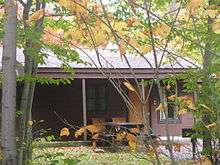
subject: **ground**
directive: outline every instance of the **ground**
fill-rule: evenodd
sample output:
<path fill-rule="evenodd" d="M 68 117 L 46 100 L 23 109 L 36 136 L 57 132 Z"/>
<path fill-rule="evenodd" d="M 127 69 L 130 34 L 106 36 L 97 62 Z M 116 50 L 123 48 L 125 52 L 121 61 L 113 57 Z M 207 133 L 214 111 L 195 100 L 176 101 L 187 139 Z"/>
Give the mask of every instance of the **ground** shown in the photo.
<path fill-rule="evenodd" d="M 111 152 L 104 150 L 99 150 L 95 152 L 94 151 L 91 147 L 58 147 L 60 148 L 56 148 L 34 149 L 33 156 L 33 160 L 32 165 L 48 165 L 46 164 L 55 165 L 71 165 L 75 164 L 80 165 L 148 165 L 152 164 L 151 161 L 155 161 L 153 159 L 149 160 L 146 160 L 150 158 L 145 155 L 146 156 L 141 156 L 131 152 L 122 152 L 124 151 L 116 152 Z M 179 161 L 180 164 L 185 165 L 192 164 L 191 161 Z M 169 161 L 162 159 L 163 164 L 170 164 Z"/>

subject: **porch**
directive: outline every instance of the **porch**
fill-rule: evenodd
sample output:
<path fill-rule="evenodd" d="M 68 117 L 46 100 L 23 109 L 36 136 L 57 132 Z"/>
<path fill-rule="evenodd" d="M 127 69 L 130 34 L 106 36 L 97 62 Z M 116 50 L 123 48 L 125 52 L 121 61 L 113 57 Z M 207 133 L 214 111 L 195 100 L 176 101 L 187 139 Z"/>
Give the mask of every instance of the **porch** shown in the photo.
<path fill-rule="evenodd" d="M 49 135 L 54 135 L 57 141 L 60 139 L 59 132 L 63 127 L 68 127 L 72 126 L 70 130 L 71 135 L 65 140 L 74 140 L 74 131 L 81 127 L 92 123 L 92 118 L 102 118 L 107 122 L 111 122 L 113 118 L 124 118 L 126 122 L 137 123 L 143 123 L 141 103 L 139 99 L 135 93 L 128 90 L 122 83 L 125 76 L 128 79 L 133 80 L 128 69 L 120 69 L 120 76 L 115 69 L 108 72 L 111 76 L 123 90 L 132 104 L 134 109 L 127 108 L 129 107 L 116 89 L 109 81 L 106 77 L 108 74 L 104 76 L 96 69 L 77 69 L 74 75 L 74 79 L 71 84 L 63 85 L 36 85 L 33 107 L 33 119 L 37 121 L 44 120 L 35 126 L 34 127 L 34 136 L 39 137 Z M 150 96 L 145 108 L 145 114 L 148 114 L 150 119 L 149 124 L 156 135 L 166 136 L 164 119 L 162 114 L 155 110 L 159 104 L 159 98 L 157 88 L 153 87 L 151 91 Z M 186 114 L 177 118 L 172 109 L 169 113 L 170 120 L 169 124 L 171 136 L 181 136 L 183 128 L 191 128 L 193 124 L 193 118 L 191 114 Z M 49 69 L 40 68 L 37 75 L 57 78 L 68 77 L 73 76 L 59 69 L 54 68 Z M 136 69 L 134 71 L 139 81 L 144 79 L 146 80 L 152 78 L 154 71 L 149 69 Z M 141 86 L 145 99 L 148 95 L 148 86 Z M 162 76 L 172 71 L 170 70 L 162 69 L 160 75 Z M 45 133 L 41 135 L 39 130 L 44 129 Z M 178 73 L 182 72 L 181 68 L 174 71 Z M 82 138 L 77 140 L 83 140 Z"/>
<path fill-rule="evenodd" d="M 113 85 L 106 79 L 74 79 L 71 84 L 65 85 L 36 85 L 35 92 L 33 104 L 33 118 L 36 122 L 40 122 L 34 128 L 34 132 L 38 132 L 34 137 L 42 136 L 39 134 L 39 130 L 43 129 L 46 131 L 44 135 L 54 135 L 58 141 L 60 139 L 59 134 L 60 130 L 64 127 L 73 127 L 70 129 L 72 136 L 65 140 L 74 140 L 74 132 L 79 128 L 86 125 L 92 124 L 92 118 L 99 118 L 103 119 L 107 122 L 111 122 L 113 118 L 123 118 L 127 122 L 142 122 L 142 119 L 140 117 L 141 112 L 138 104 L 138 98 L 134 94 L 130 92 L 122 85 L 121 86 L 134 105 L 136 112 L 129 111 L 128 107 L 123 99 L 119 93 Z M 149 109 L 149 104 L 147 104 L 147 109 Z"/>

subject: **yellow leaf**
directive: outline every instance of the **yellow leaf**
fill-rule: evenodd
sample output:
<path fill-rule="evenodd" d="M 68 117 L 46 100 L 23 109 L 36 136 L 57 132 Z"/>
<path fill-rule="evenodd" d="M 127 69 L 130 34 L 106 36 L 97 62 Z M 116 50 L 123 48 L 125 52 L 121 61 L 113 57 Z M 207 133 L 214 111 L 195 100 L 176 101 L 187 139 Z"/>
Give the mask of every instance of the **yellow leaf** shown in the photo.
<path fill-rule="evenodd" d="M 75 137 L 78 138 L 80 136 L 87 130 L 93 135 L 97 134 L 98 133 L 103 131 L 103 125 L 101 124 L 97 124 L 95 125 L 88 125 L 84 127 L 81 128 L 75 132 Z"/>
<path fill-rule="evenodd" d="M 172 95 L 166 98 L 170 99 L 168 100 L 174 101 L 176 97 L 176 95 Z"/>
<path fill-rule="evenodd" d="M 212 129 L 210 128 L 216 127 L 216 123 L 215 122 L 211 124 L 204 126 L 208 129 Z"/>
<path fill-rule="evenodd" d="M 126 139 L 128 140 L 128 144 L 131 150 L 135 150 L 137 147 L 137 139 L 135 135 L 128 133 L 127 132 Z"/>
<path fill-rule="evenodd" d="M 63 43 L 62 36 L 63 38 L 63 33 L 64 33 L 62 29 L 55 29 L 50 27 L 46 27 L 45 29 L 44 27 L 44 34 L 43 32 L 42 38 L 41 40 L 45 43 L 49 44 L 50 45 L 54 44 L 55 45 L 60 45 L 60 47 Z"/>
<path fill-rule="evenodd" d="M 187 113 L 187 109 L 181 108 L 183 109 L 178 110 L 177 114 L 178 112 L 178 115 L 183 115 Z"/>
<path fill-rule="evenodd" d="M 156 28 L 155 26 L 153 33 L 155 34 L 153 35 L 159 36 L 163 38 L 166 38 L 169 34 L 171 29 L 168 25 L 164 24 L 158 24 L 157 26 L 156 24 Z"/>
<path fill-rule="evenodd" d="M 137 143 L 137 139 L 136 136 L 130 133 L 127 133 L 126 139 L 129 141 Z"/>
<path fill-rule="evenodd" d="M 148 45 L 144 45 L 137 47 L 141 52 L 145 54 L 151 51 L 152 49 L 152 47 Z"/>
<path fill-rule="evenodd" d="M 69 129 L 65 127 L 61 129 L 60 134 L 61 138 L 63 136 L 69 136 L 70 134 Z"/>
<path fill-rule="evenodd" d="M 41 9 L 37 11 L 30 16 L 27 22 L 28 23 L 34 22 L 40 19 L 44 16 L 44 9 Z"/>
<path fill-rule="evenodd" d="M 130 141 L 128 143 L 131 150 L 135 150 L 137 147 L 137 143 Z"/>
<path fill-rule="evenodd" d="M 77 138 L 82 135 L 85 131 L 85 127 L 83 127 L 81 128 L 75 132 L 75 137 Z"/>
<path fill-rule="evenodd" d="M 29 120 L 28 123 L 29 126 L 32 126 L 33 125 L 33 121 Z"/>
<path fill-rule="evenodd" d="M 127 88 L 128 89 L 133 92 L 135 91 L 135 88 L 128 82 L 123 82 L 123 83 Z"/>
<path fill-rule="evenodd" d="M 82 19 L 84 19 L 88 17 L 89 12 L 87 10 L 87 6 L 88 0 L 73 0 L 75 1 L 71 0 L 59 0 L 58 2 L 59 4 L 67 9 L 74 15 L 79 19 L 81 19 L 81 17 L 83 17 Z"/>
<path fill-rule="evenodd" d="M 99 132 L 99 130 L 100 130 L 98 125 L 89 125 L 85 127 L 90 133 L 91 131 L 91 134 L 94 134 Z"/>
<path fill-rule="evenodd" d="M 152 148 L 150 148 L 147 153 L 149 157 L 152 157 L 150 158 L 155 157 L 155 150 Z"/>
<path fill-rule="evenodd" d="M 116 139 L 117 141 L 121 141 L 125 138 L 126 134 L 125 132 L 121 132 L 116 134 Z"/>
<path fill-rule="evenodd" d="M 191 12 L 191 13 L 198 9 L 204 5 L 204 0 L 190 0 L 188 4 L 187 5 L 187 10 Z"/>
<path fill-rule="evenodd" d="M 167 109 L 167 104 L 160 103 L 159 106 L 154 110 L 157 111 L 165 111 L 166 107 Z"/>
<path fill-rule="evenodd" d="M 113 27 L 115 28 L 113 29 L 119 32 L 124 33 L 125 28 L 126 30 L 127 24 L 128 23 L 121 21 L 119 22 L 115 22 Z"/>
<path fill-rule="evenodd" d="M 213 23 L 211 25 L 213 32 L 217 33 L 215 34 L 220 34 L 220 19 L 215 19 Z"/>
<path fill-rule="evenodd" d="M 207 9 L 205 12 L 205 14 L 211 18 L 215 18 L 219 13 L 217 10 Z"/>

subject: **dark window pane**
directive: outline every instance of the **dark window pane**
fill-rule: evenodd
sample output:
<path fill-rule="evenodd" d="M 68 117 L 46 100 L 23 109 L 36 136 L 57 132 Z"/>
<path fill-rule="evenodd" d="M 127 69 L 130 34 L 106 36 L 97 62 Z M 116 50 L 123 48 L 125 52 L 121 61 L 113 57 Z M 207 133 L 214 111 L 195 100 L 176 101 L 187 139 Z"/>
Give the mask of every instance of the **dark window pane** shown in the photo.
<path fill-rule="evenodd" d="M 88 111 L 95 111 L 96 107 L 95 104 L 96 106 L 95 102 L 96 103 L 95 99 L 87 99 L 87 105 Z"/>
<path fill-rule="evenodd" d="M 105 91 L 105 87 L 100 87 L 99 90 L 99 98 L 105 98 L 105 93 L 106 95 Z"/>
<path fill-rule="evenodd" d="M 106 87 L 104 86 L 98 86 L 94 87 L 88 87 L 87 92 L 87 107 L 88 111 L 106 111 L 107 107 L 106 102 Z"/>
<path fill-rule="evenodd" d="M 174 119 L 175 117 L 174 111 L 175 111 L 174 105 L 172 103 L 168 103 L 168 118 L 170 119 Z"/>
<path fill-rule="evenodd" d="M 100 100 L 99 98 L 99 105 L 98 103 L 99 107 L 99 110 L 102 111 L 106 111 L 106 102 L 105 98 L 101 98 Z"/>
<path fill-rule="evenodd" d="M 89 89 L 88 87 L 87 94 L 87 98 L 95 98 L 96 96 L 95 88 L 90 87 Z"/>

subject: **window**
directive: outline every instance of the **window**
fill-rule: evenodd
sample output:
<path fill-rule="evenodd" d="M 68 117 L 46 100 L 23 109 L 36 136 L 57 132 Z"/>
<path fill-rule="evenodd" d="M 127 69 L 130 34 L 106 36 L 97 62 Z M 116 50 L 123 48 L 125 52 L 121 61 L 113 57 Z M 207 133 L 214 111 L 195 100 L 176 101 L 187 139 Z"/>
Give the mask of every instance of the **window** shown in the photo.
<path fill-rule="evenodd" d="M 177 108 L 178 108 L 175 104 L 175 102 L 167 102 L 168 117 L 168 121 L 176 121 L 180 120 L 179 116 L 177 114 Z M 160 121 L 162 122 L 166 120 L 165 112 L 163 111 L 161 111 L 160 114 Z"/>
<path fill-rule="evenodd" d="M 105 86 L 91 86 L 91 87 L 89 86 L 87 90 L 87 110 L 90 112 L 105 112 L 107 109 L 107 101 L 106 103 L 107 97 L 107 91 Z"/>
<path fill-rule="evenodd" d="M 173 100 L 171 100 L 167 98 L 167 109 L 168 121 L 171 122 L 176 122 L 180 121 L 180 117 L 177 113 L 178 109 L 178 107 L 175 101 Z M 168 89 L 165 89 L 166 96 L 168 97 L 172 95 L 174 95 L 178 92 L 176 92 L 177 85 L 174 85 Z M 165 122 L 166 120 L 165 112 L 164 111 L 160 111 L 159 116 L 160 122 Z"/>

